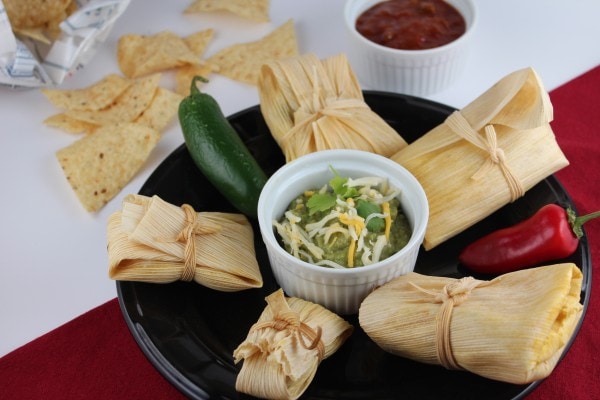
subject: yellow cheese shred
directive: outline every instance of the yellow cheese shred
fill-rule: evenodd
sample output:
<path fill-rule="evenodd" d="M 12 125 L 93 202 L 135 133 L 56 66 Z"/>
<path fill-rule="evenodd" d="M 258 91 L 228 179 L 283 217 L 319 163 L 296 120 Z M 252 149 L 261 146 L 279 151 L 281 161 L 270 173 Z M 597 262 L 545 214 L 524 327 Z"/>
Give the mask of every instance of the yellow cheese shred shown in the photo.
<path fill-rule="evenodd" d="M 339 215 L 340 222 L 346 225 L 353 227 L 357 237 L 353 237 L 350 243 L 348 250 L 348 267 L 350 268 L 354 267 L 354 256 L 356 248 L 356 243 L 361 232 L 364 227 L 364 218 L 356 216 L 354 217 L 349 216 L 347 213 L 344 213 Z"/>
<path fill-rule="evenodd" d="M 391 217 L 390 206 L 389 202 L 385 202 L 383 203 L 382 204 L 382 210 L 384 215 L 385 215 L 384 219 L 385 223 L 385 229 L 384 233 L 387 240 L 389 241 L 390 234 L 391 230 L 392 221 Z"/>
<path fill-rule="evenodd" d="M 347 263 L 349 268 L 353 268 L 354 266 L 354 256 L 356 245 L 357 240 L 356 239 L 352 239 L 349 246 L 348 252 Z"/>

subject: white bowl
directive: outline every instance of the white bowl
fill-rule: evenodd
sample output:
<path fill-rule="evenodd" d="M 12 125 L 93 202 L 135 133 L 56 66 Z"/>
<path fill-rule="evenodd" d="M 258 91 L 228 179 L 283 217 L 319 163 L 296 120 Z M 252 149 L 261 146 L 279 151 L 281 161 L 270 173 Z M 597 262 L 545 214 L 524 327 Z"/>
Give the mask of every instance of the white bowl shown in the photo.
<path fill-rule="evenodd" d="M 460 37 L 446 45 L 434 48 L 421 50 L 404 50 L 394 49 L 377 44 L 366 38 L 357 31 L 355 25 L 357 18 L 366 10 L 382 0 L 348 0 L 345 5 L 344 14 L 345 23 L 349 39 L 348 59 L 362 86 L 366 89 L 390 91 L 417 96 L 424 96 L 444 90 L 454 82 L 461 74 L 466 64 L 477 18 L 476 8 L 473 0 L 446 0 L 449 4 L 453 5 L 464 17 L 466 24 L 466 32 Z"/>
<path fill-rule="evenodd" d="M 387 158 L 370 152 L 355 150 L 326 150 L 309 154 L 296 159 L 283 166 L 270 177 L 262 190 L 258 204 L 258 220 L 262 238 L 266 246 L 272 270 L 276 280 L 288 296 L 298 297 L 319 304 L 339 314 L 351 314 L 356 313 L 363 299 L 375 288 L 400 275 L 413 271 L 424 236 L 429 214 L 428 203 L 424 190 L 414 176 L 399 164 Z M 337 269 L 314 265 L 303 261 L 288 253 L 279 243 L 272 222 L 280 219 L 292 200 L 307 189 L 322 187 L 334 176 L 329 167 L 334 168 L 340 176 L 355 178 L 369 176 L 387 177 L 391 185 L 401 190 L 400 203 L 412 228 L 412 235 L 405 247 L 390 257 L 374 264 L 355 268 Z"/>

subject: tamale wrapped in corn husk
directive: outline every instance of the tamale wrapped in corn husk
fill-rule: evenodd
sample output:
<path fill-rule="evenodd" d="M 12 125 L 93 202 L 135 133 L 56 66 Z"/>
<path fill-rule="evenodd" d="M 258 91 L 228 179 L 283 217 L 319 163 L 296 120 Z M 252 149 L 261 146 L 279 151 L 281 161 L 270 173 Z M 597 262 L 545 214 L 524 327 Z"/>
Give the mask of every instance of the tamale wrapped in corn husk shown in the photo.
<path fill-rule="evenodd" d="M 308 54 L 268 62 L 262 66 L 258 84 L 261 112 L 274 138 L 284 153 L 286 160 L 290 161 L 300 156 L 320 150 L 348 148 L 373 152 L 388 157 L 406 146 L 405 140 L 366 104 L 358 82 L 345 55 L 341 54 L 320 60 L 313 54 Z"/>
<path fill-rule="evenodd" d="M 371 339 L 383 349 L 393 354 L 424 363 L 441 365 L 449 369 L 466 370 L 487 378 L 517 384 L 523 384 L 547 377 L 553 370 L 581 318 L 583 307 L 579 302 L 582 282 L 582 273 L 574 264 L 565 263 L 522 270 L 505 274 L 489 281 L 477 280 L 471 277 L 459 279 L 427 276 L 412 272 L 391 281 L 372 292 L 363 302 L 359 311 L 359 324 Z"/>
<path fill-rule="evenodd" d="M 250 329 L 246 339 L 235 350 L 233 354 L 236 363 L 244 361 L 236 381 L 236 390 L 261 398 L 276 399 L 295 399 L 301 396 L 310 384 L 321 361 L 336 352 L 353 331 L 353 326 L 334 313 L 317 304 L 294 297 L 286 298 L 281 288 L 266 297 L 267 305 L 257 321 Z"/>
<path fill-rule="evenodd" d="M 464 108 L 450 115 L 446 121 L 391 157 L 410 171 L 419 181 L 427 194 L 430 210 L 429 222 L 424 241 L 424 247 L 428 250 L 461 232 L 505 205 L 519 198 L 529 189 L 556 171 L 568 165 L 568 161 L 557 144 L 550 123 L 553 117 L 552 105 L 539 77 L 533 69 L 527 68 L 509 74 Z"/>
<path fill-rule="evenodd" d="M 255 255 L 252 226 L 243 214 L 236 214 L 213 212 L 195 212 L 189 204 L 179 207 L 169 203 L 156 196 L 150 197 L 131 194 L 125 197 L 121 210 L 114 213 L 109 217 L 107 233 L 108 239 L 109 277 L 116 280 L 167 283 L 179 280 L 192 281 L 216 290 L 228 292 L 260 287 L 262 286 L 262 278 Z"/>

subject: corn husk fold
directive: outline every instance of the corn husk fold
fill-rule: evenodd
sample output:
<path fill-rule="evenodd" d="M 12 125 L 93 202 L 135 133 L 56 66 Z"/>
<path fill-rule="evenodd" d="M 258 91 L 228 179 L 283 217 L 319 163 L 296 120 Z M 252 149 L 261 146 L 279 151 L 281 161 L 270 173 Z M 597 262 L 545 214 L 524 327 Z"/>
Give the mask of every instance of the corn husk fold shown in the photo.
<path fill-rule="evenodd" d="M 363 302 L 359 311 L 360 326 L 383 349 L 393 354 L 429 364 L 442 365 L 449 369 L 463 369 L 487 378 L 517 384 L 529 383 L 546 377 L 552 372 L 581 318 L 583 306 L 579 303 L 583 274 L 574 264 L 566 263 L 533 268 L 505 274 L 490 281 L 480 281 L 469 277 L 459 280 L 451 278 L 427 276 L 413 273 L 397 278 L 372 292 Z M 445 315 L 451 302 L 450 315 Z M 447 324 L 447 333 L 442 325 Z"/>
<path fill-rule="evenodd" d="M 386 122 L 369 108 L 365 101 L 359 84 L 345 55 L 341 54 L 320 60 L 313 54 L 308 54 L 271 61 L 262 66 L 258 84 L 261 112 L 274 138 L 279 145 L 288 161 L 312 152 L 329 149 L 355 149 L 373 152 L 388 157 L 406 146 L 405 140 Z"/>
<path fill-rule="evenodd" d="M 236 381 L 236 390 L 259 398 L 278 399 L 296 399 L 302 395 L 311 382 L 321 361 L 336 352 L 352 332 L 353 326 L 334 313 L 317 304 L 294 297 L 286 298 L 281 288 L 266 297 L 267 305 L 258 320 L 250 329 L 246 339 L 233 352 L 235 364 L 243 360 L 243 364 Z"/>
<path fill-rule="evenodd" d="M 262 279 L 255 253 L 252 226 L 243 214 L 236 214 L 213 212 L 196 212 L 189 206 L 178 207 L 163 200 L 157 196 L 150 197 L 132 194 L 126 196 L 121 210 L 114 213 L 109 217 L 107 232 L 108 242 L 109 277 L 116 280 L 167 283 L 179 280 L 194 281 L 202 285 L 216 290 L 228 292 L 261 287 Z"/>
<path fill-rule="evenodd" d="M 550 123 L 553 117 L 552 105 L 539 77 L 532 68 L 525 68 L 507 75 L 476 99 L 461 110 L 450 115 L 446 121 L 395 154 L 391 158 L 405 167 L 420 181 L 427 195 L 430 209 L 430 217 L 423 246 L 429 250 L 466 229 L 505 205 L 519 198 L 529 189 L 556 171 L 568 165 L 568 161 L 557 144 Z"/>

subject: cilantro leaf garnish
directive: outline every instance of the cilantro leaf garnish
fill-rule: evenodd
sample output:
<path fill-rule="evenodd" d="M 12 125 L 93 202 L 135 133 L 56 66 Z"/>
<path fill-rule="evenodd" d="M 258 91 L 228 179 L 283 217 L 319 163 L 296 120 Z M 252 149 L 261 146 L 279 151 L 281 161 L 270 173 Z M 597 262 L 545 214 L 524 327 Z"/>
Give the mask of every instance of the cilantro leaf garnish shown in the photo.
<path fill-rule="evenodd" d="M 335 206 L 336 202 L 336 195 L 329 193 L 314 193 L 308 200 L 306 204 L 309 209 L 309 215 L 313 215 L 315 212 L 324 211 L 328 210 Z"/>
<path fill-rule="evenodd" d="M 330 166 L 330 168 L 335 175 L 330 181 L 329 184 L 332 188 L 335 194 L 345 199 L 358 196 L 358 192 L 356 188 L 346 186 L 347 181 L 348 183 L 348 178 L 342 178 L 333 167 Z"/>
<path fill-rule="evenodd" d="M 344 199 L 358 197 L 360 192 L 354 187 L 349 187 L 345 184 L 348 182 L 348 178 L 341 177 L 331 165 L 330 170 L 334 173 L 334 177 L 329 181 L 329 185 L 333 190 L 333 192 L 317 193 L 313 194 L 308 200 L 306 204 L 309 210 L 309 215 L 312 215 L 317 212 L 322 211 L 326 211 L 334 207 L 338 196 Z"/>

